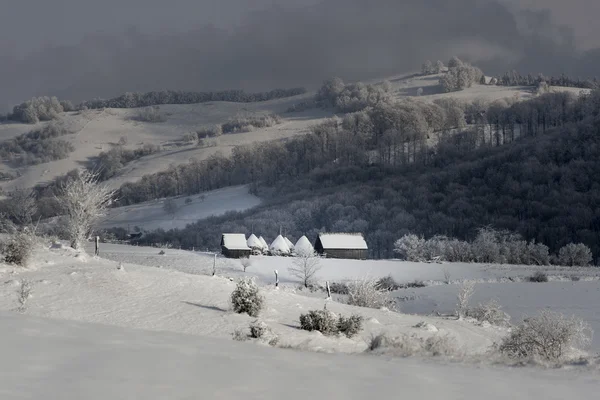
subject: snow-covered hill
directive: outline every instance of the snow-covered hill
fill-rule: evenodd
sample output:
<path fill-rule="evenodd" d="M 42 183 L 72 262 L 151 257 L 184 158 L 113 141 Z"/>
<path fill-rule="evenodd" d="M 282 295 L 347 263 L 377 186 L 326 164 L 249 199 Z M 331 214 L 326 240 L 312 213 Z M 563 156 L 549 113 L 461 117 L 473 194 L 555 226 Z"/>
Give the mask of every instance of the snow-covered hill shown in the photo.
<path fill-rule="evenodd" d="M 163 151 L 138 159 L 126 165 L 118 175 L 109 181 L 111 186 L 118 187 L 126 182 L 136 181 L 144 175 L 166 170 L 169 166 L 186 163 L 191 159 L 204 160 L 217 153 L 228 155 L 234 146 L 264 141 L 283 139 L 307 132 L 309 127 L 333 115 L 333 110 L 310 109 L 302 112 L 286 113 L 289 107 L 312 98 L 315 93 L 307 93 L 302 95 L 263 102 L 245 103 L 216 102 L 182 105 L 160 105 L 160 113 L 166 118 L 165 122 L 154 123 L 140 122 L 132 119 L 140 109 L 107 109 L 65 113 L 61 115 L 61 121 L 72 133 L 61 138 L 74 144 L 75 150 L 65 159 L 32 166 L 15 168 L 15 166 L 5 162 L 0 163 L 0 171 L 20 175 L 17 179 L 0 183 L 0 187 L 5 191 L 30 187 L 50 180 L 84 164 L 101 152 L 110 150 L 123 137 L 127 139 L 126 149 L 135 150 L 146 144 L 162 146 Z M 524 100 L 533 96 L 532 87 L 507 87 L 475 85 L 461 92 L 443 93 L 438 83 L 439 76 L 420 76 L 414 74 L 388 78 L 395 98 L 415 97 L 419 88 L 423 89 L 422 101 L 433 101 L 440 98 L 453 97 L 465 100 L 492 100 L 517 97 Z M 227 134 L 209 140 L 201 147 L 183 142 L 183 136 L 204 127 L 225 122 L 230 118 L 242 114 L 258 115 L 273 113 L 282 116 L 282 124 L 245 133 Z M 40 123 L 36 125 L 5 123 L 0 125 L 0 141 L 9 139 L 48 123 Z M 580 89 L 557 87 L 553 90 L 564 90 L 579 93 Z M 380 83 L 380 79 L 370 83 Z"/>

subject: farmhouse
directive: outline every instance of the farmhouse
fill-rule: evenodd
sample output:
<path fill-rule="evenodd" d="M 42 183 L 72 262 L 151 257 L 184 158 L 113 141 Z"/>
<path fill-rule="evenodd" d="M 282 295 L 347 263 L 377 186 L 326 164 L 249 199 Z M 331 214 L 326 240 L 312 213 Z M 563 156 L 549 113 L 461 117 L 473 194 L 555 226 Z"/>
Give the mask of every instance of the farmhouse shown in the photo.
<path fill-rule="evenodd" d="M 362 260 L 367 259 L 368 251 L 368 246 L 362 234 L 358 233 L 320 233 L 317 238 L 314 247 L 316 252 L 328 258 L 351 259 L 357 259 Z"/>
<path fill-rule="evenodd" d="M 230 258 L 236 258 L 249 257 L 251 253 L 250 247 L 248 247 L 246 238 L 244 234 L 237 234 L 227 233 L 222 235 L 221 245 L 222 253 L 225 257 Z"/>

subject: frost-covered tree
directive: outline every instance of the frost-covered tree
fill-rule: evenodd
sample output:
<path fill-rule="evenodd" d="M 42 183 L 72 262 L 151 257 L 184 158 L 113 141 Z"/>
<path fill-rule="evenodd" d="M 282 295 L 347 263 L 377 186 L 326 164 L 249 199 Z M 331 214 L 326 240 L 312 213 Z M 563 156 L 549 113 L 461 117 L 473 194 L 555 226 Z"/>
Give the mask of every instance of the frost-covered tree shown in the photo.
<path fill-rule="evenodd" d="M 83 169 L 79 173 L 72 177 L 63 184 L 57 197 L 58 203 L 62 205 L 66 218 L 66 223 L 65 230 L 71 245 L 75 249 L 80 249 L 82 244 L 91 233 L 94 224 L 98 219 L 104 215 L 106 210 L 113 201 L 116 192 L 105 185 L 98 183 L 98 174 Z"/>
<path fill-rule="evenodd" d="M 246 313 L 250 316 L 257 317 L 263 306 L 264 302 L 264 298 L 260 294 L 259 289 L 254 280 L 250 278 L 243 278 L 237 285 L 230 298 L 233 310 L 237 313 Z"/>
<path fill-rule="evenodd" d="M 445 67 L 443 62 L 439 60 L 438 60 L 435 65 L 434 68 L 434 73 L 437 74 L 442 73 Z"/>
<path fill-rule="evenodd" d="M 453 56 L 449 61 L 447 66 L 449 67 L 447 68 L 455 68 L 460 66 L 463 65 L 463 61 L 460 60 L 457 56 Z"/>
<path fill-rule="evenodd" d="M 307 250 L 303 251 L 299 251 L 288 270 L 292 276 L 294 276 L 302 280 L 302 283 L 307 289 L 312 282 L 317 272 L 321 269 L 320 256 L 316 252 Z"/>
<path fill-rule="evenodd" d="M 402 237 L 395 242 L 394 247 L 394 252 L 398 254 L 403 258 L 408 261 L 424 261 L 424 250 L 425 240 L 413 234 L 407 234 Z"/>
<path fill-rule="evenodd" d="M 569 243 L 561 248 L 559 251 L 559 261 L 561 265 L 570 266 L 587 266 L 591 263 L 593 258 L 590 248 L 585 245 L 586 244 L 580 243 L 575 244 L 573 243 Z"/>
<path fill-rule="evenodd" d="M 423 75 L 429 75 L 433 73 L 434 73 L 434 67 L 431 61 L 429 60 L 426 61 L 426 62 L 422 64 L 422 66 L 421 71 Z"/>

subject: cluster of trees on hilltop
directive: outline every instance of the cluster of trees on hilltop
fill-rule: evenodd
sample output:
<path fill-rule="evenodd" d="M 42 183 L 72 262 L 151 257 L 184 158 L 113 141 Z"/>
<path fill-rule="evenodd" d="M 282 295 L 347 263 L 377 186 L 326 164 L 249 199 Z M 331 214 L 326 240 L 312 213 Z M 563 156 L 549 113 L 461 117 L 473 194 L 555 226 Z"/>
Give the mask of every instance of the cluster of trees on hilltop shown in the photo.
<path fill-rule="evenodd" d="M 19 166 L 28 165 L 33 165 L 62 159 L 67 158 L 70 153 L 75 150 L 72 143 L 57 138 L 72 133 L 67 130 L 63 124 L 53 121 L 52 123 L 0 143 L 0 157 L 13 163 Z"/>
<path fill-rule="evenodd" d="M 7 115 L 7 119 L 25 123 L 37 123 L 41 121 L 48 121 L 57 119 L 59 114 L 65 111 L 71 111 L 75 109 L 69 101 L 60 101 L 55 97 L 34 97 L 32 99 L 15 106 L 12 113 Z"/>
<path fill-rule="evenodd" d="M 338 112 L 347 113 L 359 111 L 369 107 L 373 107 L 383 103 L 391 103 L 391 85 L 386 81 L 379 85 L 365 84 L 361 82 L 348 84 L 344 83 L 342 79 L 338 77 L 326 80 L 315 96 L 316 105 L 325 108 L 334 107 Z"/>
<path fill-rule="evenodd" d="M 290 97 L 306 93 L 306 88 L 292 88 L 290 89 L 277 89 L 266 92 L 251 93 L 247 93 L 242 90 L 233 90 L 214 92 L 196 92 L 174 91 L 170 90 L 141 93 L 135 93 L 129 92 L 115 98 L 109 99 L 95 99 L 81 103 L 77 108 L 87 108 L 91 109 L 106 108 L 133 108 L 167 104 L 192 104 L 216 101 L 241 102 L 249 102 L 266 101 L 274 99 Z"/>
<path fill-rule="evenodd" d="M 439 82 L 445 92 L 451 92 L 463 90 L 471 87 L 473 84 L 482 82 L 483 73 L 480 69 L 467 63 L 462 61 L 456 57 L 453 57 L 448 64 L 448 72 L 441 77 L 440 78 Z"/>
<path fill-rule="evenodd" d="M 551 86 L 557 86 L 578 88 L 587 89 L 594 89 L 600 87 L 598 80 L 596 78 L 590 79 L 583 79 L 570 77 L 564 74 L 557 77 L 552 76 L 548 77 L 541 74 L 534 76 L 532 74 L 522 75 L 515 70 L 506 72 L 505 75 L 494 77 L 494 83 L 499 86 L 537 86 L 544 82 Z"/>
<path fill-rule="evenodd" d="M 101 152 L 92 162 L 92 170 L 97 171 L 97 179 L 100 181 L 105 181 L 115 176 L 126 164 L 145 156 L 157 153 L 161 150 L 160 146 L 149 144 L 145 144 L 140 148 L 131 150 L 124 148 L 123 144 L 120 143 L 106 152 Z"/>

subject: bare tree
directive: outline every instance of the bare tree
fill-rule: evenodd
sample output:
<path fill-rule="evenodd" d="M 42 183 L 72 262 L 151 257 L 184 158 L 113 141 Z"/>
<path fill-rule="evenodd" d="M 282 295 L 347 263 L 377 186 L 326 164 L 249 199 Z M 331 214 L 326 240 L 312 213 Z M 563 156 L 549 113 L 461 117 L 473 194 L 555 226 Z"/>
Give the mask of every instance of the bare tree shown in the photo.
<path fill-rule="evenodd" d="M 465 282 L 461 287 L 458 294 L 457 314 L 459 319 L 461 319 L 466 316 L 470 299 L 474 292 L 475 286 L 475 282 Z"/>
<path fill-rule="evenodd" d="M 303 284 L 307 289 L 317 272 L 321 269 L 320 261 L 320 257 L 316 252 L 305 251 L 298 254 L 293 261 L 293 265 L 288 268 L 290 274 L 302 280 Z"/>
<path fill-rule="evenodd" d="M 67 219 L 65 228 L 72 247 L 75 249 L 80 249 L 83 242 L 91 233 L 94 224 L 98 219 L 104 215 L 106 210 L 114 200 L 115 190 L 111 189 L 107 186 L 98 183 L 98 173 L 85 170 L 81 170 L 76 176 L 72 178 L 63 185 L 58 200 L 63 207 Z"/>

